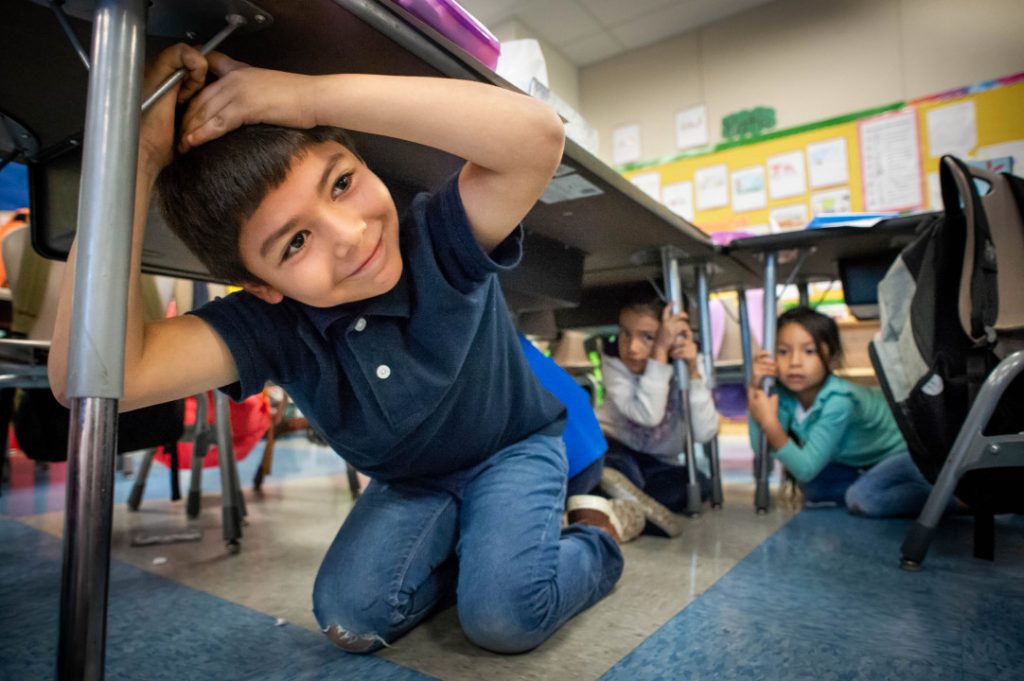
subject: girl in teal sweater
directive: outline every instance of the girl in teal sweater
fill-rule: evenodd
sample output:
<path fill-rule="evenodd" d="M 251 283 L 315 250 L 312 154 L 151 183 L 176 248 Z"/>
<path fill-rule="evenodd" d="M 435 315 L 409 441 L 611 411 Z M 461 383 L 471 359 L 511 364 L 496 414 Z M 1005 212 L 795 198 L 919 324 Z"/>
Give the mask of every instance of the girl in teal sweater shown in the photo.
<path fill-rule="evenodd" d="M 752 383 L 748 388 L 751 444 L 756 448 L 762 429 L 766 434 L 770 449 L 795 479 L 808 503 L 832 502 L 846 505 L 851 512 L 876 517 L 916 515 L 923 506 L 932 487 L 913 463 L 884 396 L 877 390 L 853 384 L 831 373 L 842 354 L 837 326 L 831 318 L 805 307 L 795 308 L 779 316 L 776 358 L 763 351 L 755 357 Z M 778 391 L 767 395 L 761 387 L 765 376 L 776 378 Z"/>

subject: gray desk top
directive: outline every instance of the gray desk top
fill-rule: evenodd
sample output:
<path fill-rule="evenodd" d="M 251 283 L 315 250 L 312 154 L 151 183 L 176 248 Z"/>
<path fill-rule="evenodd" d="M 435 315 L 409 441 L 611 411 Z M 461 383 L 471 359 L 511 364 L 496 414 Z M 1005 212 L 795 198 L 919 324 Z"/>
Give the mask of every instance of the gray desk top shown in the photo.
<path fill-rule="evenodd" d="M 258 5 L 273 17 L 272 25 L 261 30 L 230 36 L 222 50 L 239 59 L 264 67 L 309 73 L 354 72 L 441 76 L 479 80 L 512 87 L 438 34 L 387 0 L 259 0 Z M 35 241 L 48 255 L 62 257 L 69 247 L 75 224 L 79 155 L 77 140 L 83 125 L 87 74 L 50 9 L 30 0 L 14 0 L 19 7 L 5 11 L 5 39 L 0 47 L 4 75 L 0 82 L 0 109 L 31 131 L 39 144 L 31 163 Z M 542 235 L 585 253 L 583 285 L 598 286 L 645 278 L 660 245 L 674 246 L 687 258 L 711 262 L 731 278 L 751 277 L 752 271 L 715 248 L 705 234 L 641 192 L 598 159 L 569 140 L 562 164 L 598 189 L 598 194 L 556 203 L 539 203 L 524 221 L 528 232 Z M 400 207 L 417 191 L 436 187 L 460 166 L 460 160 L 436 150 L 387 138 L 357 135 L 357 144 L 365 158 L 392 188 Z M 206 278 L 204 269 L 153 214 L 143 257 L 147 270 L 180 276 Z M 226 0 L 208 2 L 155 0 L 151 14 L 147 53 L 154 53 L 182 37 L 172 34 L 186 24 L 165 25 L 168 7 L 222 5 Z M 88 16 L 90 1 L 69 2 L 70 23 L 84 46 L 89 44 L 92 24 L 73 15 Z M 637 269 L 635 262 L 649 263 Z"/>

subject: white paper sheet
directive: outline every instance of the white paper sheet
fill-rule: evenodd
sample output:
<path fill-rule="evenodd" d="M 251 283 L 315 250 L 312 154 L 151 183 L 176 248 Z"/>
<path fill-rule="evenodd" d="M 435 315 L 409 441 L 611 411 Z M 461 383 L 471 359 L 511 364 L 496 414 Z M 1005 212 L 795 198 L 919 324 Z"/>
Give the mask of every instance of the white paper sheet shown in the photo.
<path fill-rule="evenodd" d="M 807 191 L 803 151 L 794 151 L 769 157 L 767 162 L 769 186 L 769 194 L 772 199 L 778 199 L 801 195 Z"/>
<path fill-rule="evenodd" d="M 724 207 L 728 204 L 728 171 L 725 163 L 700 169 L 695 172 L 696 194 L 696 204 L 697 210 L 705 210 Z"/>
<path fill-rule="evenodd" d="M 646 194 L 657 201 L 661 202 L 661 178 L 660 173 L 656 171 L 642 173 L 629 178 L 631 183 L 642 190 Z"/>
<path fill-rule="evenodd" d="M 662 189 L 662 199 L 664 203 L 668 208 L 688 221 L 693 222 L 695 212 L 694 205 L 694 189 L 693 182 L 687 181 L 665 185 Z"/>
<path fill-rule="evenodd" d="M 926 115 L 930 156 L 939 157 L 945 154 L 952 154 L 964 158 L 977 146 L 977 129 L 975 104 L 973 99 L 928 110 Z"/>
<path fill-rule="evenodd" d="M 766 204 L 765 173 L 764 166 L 752 166 L 732 173 L 732 206 L 734 211 L 739 212 L 764 208 Z"/>
<path fill-rule="evenodd" d="M 864 179 L 864 209 L 869 212 L 909 210 L 922 206 L 922 182 L 916 112 L 912 110 L 866 120 L 860 124 L 861 161 Z"/>
<path fill-rule="evenodd" d="M 811 207 L 813 215 L 821 215 L 843 213 L 848 213 L 851 209 L 851 201 L 849 188 L 841 188 L 812 194 L 811 199 Z"/>
<path fill-rule="evenodd" d="M 836 138 L 821 142 L 809 144 L 807 150 L 809 165 L 810 187 L 817 188 L 849 182 L 849 171 L 846 142 L 845 138 Z"/>
<path fill-rule="evenodd" d="M 1019 176 L 1024 176 L 1024 140 L 1013 140 L 1013 141 L 980 147 L 977 150 L 977 158 L 984 159 L 991 159 L 1011 156 L 1014 160 L 1013 173 Z"/>
<path fill-rule="evenodd" d="M 709 141 L 706 110 L 705 106 L 701 105 L 688 108 L 677 112 L 675 119 L 676 129 L 676 141 L 678 149 L 686 149 L 708 145 Z"/>
<path fill-rule="evenodd" d="M 637 124 L 619 127 L 614 130 L 612 136 L 612 155 L 614 165 L 620 165 L 635 162 L 641 160 L 640 126 Z"/>
<path fill-rule="evenodd" d="M 776 208 L 772 209 L 769 213 L 770 224 L 773 231 L 786 231 L 804 228 L 809 221 L 808 214 L 808 209 L 806 204 L 801 203 Z"/>

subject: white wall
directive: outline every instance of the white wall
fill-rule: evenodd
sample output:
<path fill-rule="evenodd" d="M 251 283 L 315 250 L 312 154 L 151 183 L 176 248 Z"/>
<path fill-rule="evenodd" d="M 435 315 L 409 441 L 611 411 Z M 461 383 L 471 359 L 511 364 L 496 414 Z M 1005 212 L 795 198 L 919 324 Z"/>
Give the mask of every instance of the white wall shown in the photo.
<path fill-rule="evenodd" d="M 761 105 L 775 108 L 780 129 L 888 104 L 1024 71 L 1024 0 L 778 0 L 714 24 L 579 70 L 579 111 L 601 133 L 601 158 L 611 163 L 611 133 L 618 125 L 640 124 L 643 159 L 650 160 L 676 154 L 674 112 L 695 104 L 706 104 L 712 143 L 720 141 L 721 119 L 728 114 Z"/>

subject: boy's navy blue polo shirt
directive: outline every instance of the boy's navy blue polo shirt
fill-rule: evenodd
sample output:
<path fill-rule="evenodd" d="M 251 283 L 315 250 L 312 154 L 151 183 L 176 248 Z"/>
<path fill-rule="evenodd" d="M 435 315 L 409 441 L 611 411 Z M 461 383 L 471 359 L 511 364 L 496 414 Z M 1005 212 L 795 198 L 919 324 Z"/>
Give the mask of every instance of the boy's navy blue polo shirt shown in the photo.
<path fill-rule="evenodd" d="M 315 308 L 287 299 L 274 306 L 242 291 L 203 306 L 194 313 L 211 325 L 227 343 L 238 368 L 239 381 L 223 389 L 236 400 L 261 391 L 268 380 L 283 387 L 315 428 L 345 460 L 378 480 L 440 475 L 480 463 L 499 450 L 538 432 L 559 435 L 563 424 L 564 406 L 541 386 L 525 360 L 498 282 L 497 271 L 515 266 L 521 257 L 521 227 L 488 256 L 474 239 L 458 192 L 457 176 L 452 178 L 438 193 L 419 195 L 399 225 L 404 271 L 395 289 L 375 298 L 330 308 Z"/>

